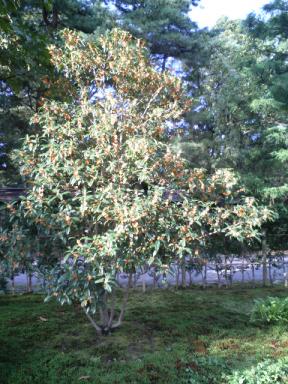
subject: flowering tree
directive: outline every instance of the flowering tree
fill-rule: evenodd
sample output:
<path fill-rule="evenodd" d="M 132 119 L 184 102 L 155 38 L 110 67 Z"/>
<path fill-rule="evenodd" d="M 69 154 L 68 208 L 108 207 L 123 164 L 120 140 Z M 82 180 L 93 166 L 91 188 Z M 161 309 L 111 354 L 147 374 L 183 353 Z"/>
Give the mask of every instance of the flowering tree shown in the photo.
<path fill-rule="evenodd" d="M 172 152 L 167 140 L 166 129 L 178 121 L 190 104 L 179 80 L 166 73 L 159 73 L 151 66 L 143 43 L 125 32 L 114 30 L 96 41 L 86 39 L 77 33 L 66 30 L 62 33 L 62 45 L 50 47 L 51 58 L 56 70 L 63 78 L 61 97 L 43 101 L 42 107 L 32 121 L 41 128 L 41 133 L 27 137 L 18 157 L 22 175 L 30 186 L 29 192 L 19 208 L 27 220 L 37 225 L 41 238 L 41 245 L 59 243 L 59 257 L 49 275 L 48 297 L 54 296 L 62 303 L 79 302 L 98 333 L 106 332 L 121 325 L 128 297 L 129 280 L 120 312 L 116 316 L 113 296 L 116 272 L 125 272 L 131 275 L 135 268 L 152 264 L 165 272 L 175 257 L 183 258 L 188 254 L 192 255 L 210 239 L 218 234 L 241 239 L 255 236 L 257 226 L 269 216 L 269 211 L 258 210 L 253 200 L 241 197 L 235 177 L 228 170 L 221 170 L 210 176 L 203 170 L 189 170 L 181 156 Z M 100 324 L 96 319 L 95 313 L 99 308 Z"/>

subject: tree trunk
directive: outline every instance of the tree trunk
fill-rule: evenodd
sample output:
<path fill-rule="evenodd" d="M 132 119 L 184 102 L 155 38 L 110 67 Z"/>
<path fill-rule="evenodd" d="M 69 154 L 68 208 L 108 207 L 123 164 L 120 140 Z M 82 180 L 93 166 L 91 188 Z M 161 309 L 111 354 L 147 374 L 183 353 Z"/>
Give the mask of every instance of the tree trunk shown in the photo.
<path fill-rule="evenodd" d="M 253 261 L 251 265 L 252 273 L 252 287 L 255 288 L 255 268 L 254 263 Z"/>
<path fill-rule="evenodd" d="M 154 268 L 153 275 L 153 288 L 156 289 L 157 282 L 157 278 L 155 269 Z"/>
<path fill-rule="evenodd" d="M 99 327 L 92 317 L 84 310 L 86 309 L 83 309 L 85 314 L 94 328 L 96 330 L 97 334 L 101 335 L 102 334 L 102 330 L 101 327 Z"/>
<path fill-rule="evenodd" d="M 142 277 L 142 292 L 145 293 L 146 293 L 146 279 L 145 272 Z"/>
<path fill-rule="evenodd" d="M 182 288 L 186 289 L 187 285 L 186 276 L 186 268 L 185 257 L 182 261 L 181 266 L 181 284 Z"/>
<path fill-rule="evenodd" d="M 225 280 L 226 288 L 228 288 L 229 282 L 228 283 L 227 268 L 227 260 L 226 255 L 224 260 L 225 264 L 225 267 L 224 272 Z"/>
<path fill-rule="evenodd" d="M 167 56 L 165 55 L 163 55 L 163 59 L 161 69 L 161 73 L 165 73 L 164 72 L 166 69 Z"/>
<path fill-rule="evenodd" d="M 103 298 L 102 306 L 99 310 L 100 316 L 100 320 L 101 324 L 98 325 L 91 315 L 84 310 L 85 314 L 96 331 L 100 335 L 105 335 L 109 334 L 112 330 L 117 328 L 121 326 L 123 320 L 127 305 L 129 293 L 129 289 L 131 288 L 133 274 L 129 273 L 128 283 L 126 287 L 122 304 L 119 316 L 116 322 L 114 324 L 113 322 L 115 315 L 115 292 L 112 292 L 111 299 L 111 306 L 109 309 L 108 302 L 108 295 L 105 291 Z"/>
<path fill-rule="evenodd" d="M 233 267 L 233 258 L 230 262 L 230 279 L 229 277 L 230 288 L 232 288 L 233 284 L 233 272 L 234 274 L 233 270 L 234 272 Z"/>
<path fill-rule="evenodd" d="M 244 257 L 242 253 L 241 269 L 241 283 L 243 287 L 245 282 L 244 275 Z"/>
<path fill-rule="evenodd" d="M 136 287 L 138 278 L 136 271 L 134 274 L 133 282 L 133 286 Z"/>
<path fill-rule="evenodd" d="M 218 265 L 216 264 L 217 279 L 218 283 L 217 286 L 218 284 L 218 288 L 222 287 L 221 286 L 221 280 L 220 276 L 219 269 Z"/>
<path fill-rule="evenodd" d="M 262 232 L 262 257 L 263 275 L 263 283 L 262 281 L 263 287 L 267 286 L 267 240 L 266 236 L 267 234 L 266 229 L 263 229 Z"/>
<path fill-rule="evenodd" d="M 132 277 L 132 273 L 130 273 L 129 276 L 128 283 L 126 288 L 122 305 L 121 309 L 120 314 L 116 323 L 111 325 L 111 329 L 114 329 L 119 327 L 122 323 L 126 309 L 129 295 L 129 290 L 131 286 Z"/>
<path fill-rule="evenodd" d="M 179 275 L 180 273 L 179 269 L 179 265 L 177 262 L 176 271 L 176 287 L 178 290 L 179 286 Z"/>
<path fill-rule="evenodd" d="M 15 278 L 13 274 L 11 278 L 12 293 L 14 296 L 15 294 Z"/>
<path fill-rule="evenodd" d="M 286 272 L 285 257 L 283 257 L 283 262 L 282 267 L 283 271 L 284 287 L 286 287 L 287 289 L 288 285 L 288 277 Z"/>
<path fill-rule="evenodd" d="M 189 269 L 189 286 L 191 287 L 193 283 L 192 278 L 192 269 Z"/>
<path fill-rule="evenodd" d="M 273 286 L 273 282 L 272 269 L 271 260 L 269 257 L 269 262 L 268 267 L 269 277 L 270 285 Z"/>
<path fill-rule="evenodd" d="M 204 273 L 202 274 L 203 278 L 202 277 L 203 285 L 204 290 L 207 286 L 207 264 L 205 264 L 204 267 Z"/>
<path fill-rule="evenodd" d="M 32 275 L 30 272 L 28 275 L 28 292 L 31 293 L 32 293 Z"/>

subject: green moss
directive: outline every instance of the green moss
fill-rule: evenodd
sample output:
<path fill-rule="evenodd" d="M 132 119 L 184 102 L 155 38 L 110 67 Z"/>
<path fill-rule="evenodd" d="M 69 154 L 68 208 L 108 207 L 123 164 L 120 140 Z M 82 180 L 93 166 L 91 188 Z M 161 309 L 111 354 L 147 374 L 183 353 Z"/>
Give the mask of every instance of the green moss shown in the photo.
<path fill-rule="evenodd" d="M 222 374 L 247 369 L 268 358 L 275 360 L 287 355 L 288 335 L 286 328 L 278 326 L 259 327 L 251 324 L 249 318 L 254 299 L 270 296 L 286 297 L 287 291 L 281 288 L 220 290 L 212 289 L 203 290 L 195 288 L 187 291 L 165 290 L 150 292 L 144 295 L 137 291 L 133 292 L 127 311 L 126 321 L 121 329 L 106 337 L 97 336 L 83 314 L 68 306 L 62 307 L 53 302 L 44 305 L 42 295 L 0 296 L 0 384 L 71 384 L 85 382 L 98 384 L 107 383 L 166 383 L 190 383 L 193 371 L 197 381 L 213 376 L 211 383 L 221 383 Z"/>

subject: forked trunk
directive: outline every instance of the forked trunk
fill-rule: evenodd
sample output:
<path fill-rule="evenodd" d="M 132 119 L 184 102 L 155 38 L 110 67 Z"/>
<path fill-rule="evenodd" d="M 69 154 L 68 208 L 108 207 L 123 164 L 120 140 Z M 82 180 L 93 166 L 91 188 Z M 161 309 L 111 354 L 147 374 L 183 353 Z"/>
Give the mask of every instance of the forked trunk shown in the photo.
<path fill-rule="evenodd" d="M 108 301 L 108 295 L 105 291 L 101 308 L 99 309 L 100 319 L 100 324 L 98 324 L 92 316 L 84 310 L 85 314 L 96 331 L 99 335 L 108 334 L 113 330 L 121 326 L 123 321 L 127 305 L 129 294 L 129 289 L 131 288 L 132 278 L 132 274 L 130 272 L 127 285 L 124 294 L 124 295 L 119 315 L 115 322 L 115 293 L 113 290 L 111 297 L 111 303 L 109 308 Z"/>

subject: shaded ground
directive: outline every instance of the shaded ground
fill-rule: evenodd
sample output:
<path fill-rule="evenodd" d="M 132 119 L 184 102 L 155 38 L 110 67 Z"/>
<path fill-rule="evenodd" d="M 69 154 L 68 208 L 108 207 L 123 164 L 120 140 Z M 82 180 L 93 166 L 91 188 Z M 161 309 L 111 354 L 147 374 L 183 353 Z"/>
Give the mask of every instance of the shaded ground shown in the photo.
<path fill-rule="evenodd" d="M 121 329 L 106 337 L 97 337 L 81 312 L 67 306 L 62 307 L 55 303 L 44 304 L 42 295 L 0 296 L 0 384 L 71 384 L 85 382 L 98 384 L 111 383 L 161 383 L 200 383 L 228 383 L 221 378 L 222 374 L 251 367 L 258 362 L 268 358 L 275 360 L 288 354 L 288 331 L 278 326 L 256 327 L 249 324 L 249 314 L 255 298 L 270 296 L 286 296 L 288 291 L 281 288 L 216 290 L 208 290 L 194 289 L 183 291 L 169 290 L 143 293 L 133 292 L 129 306 L 125 323 Z M 198 381 L 190 381 L 194 374 Z"/>

